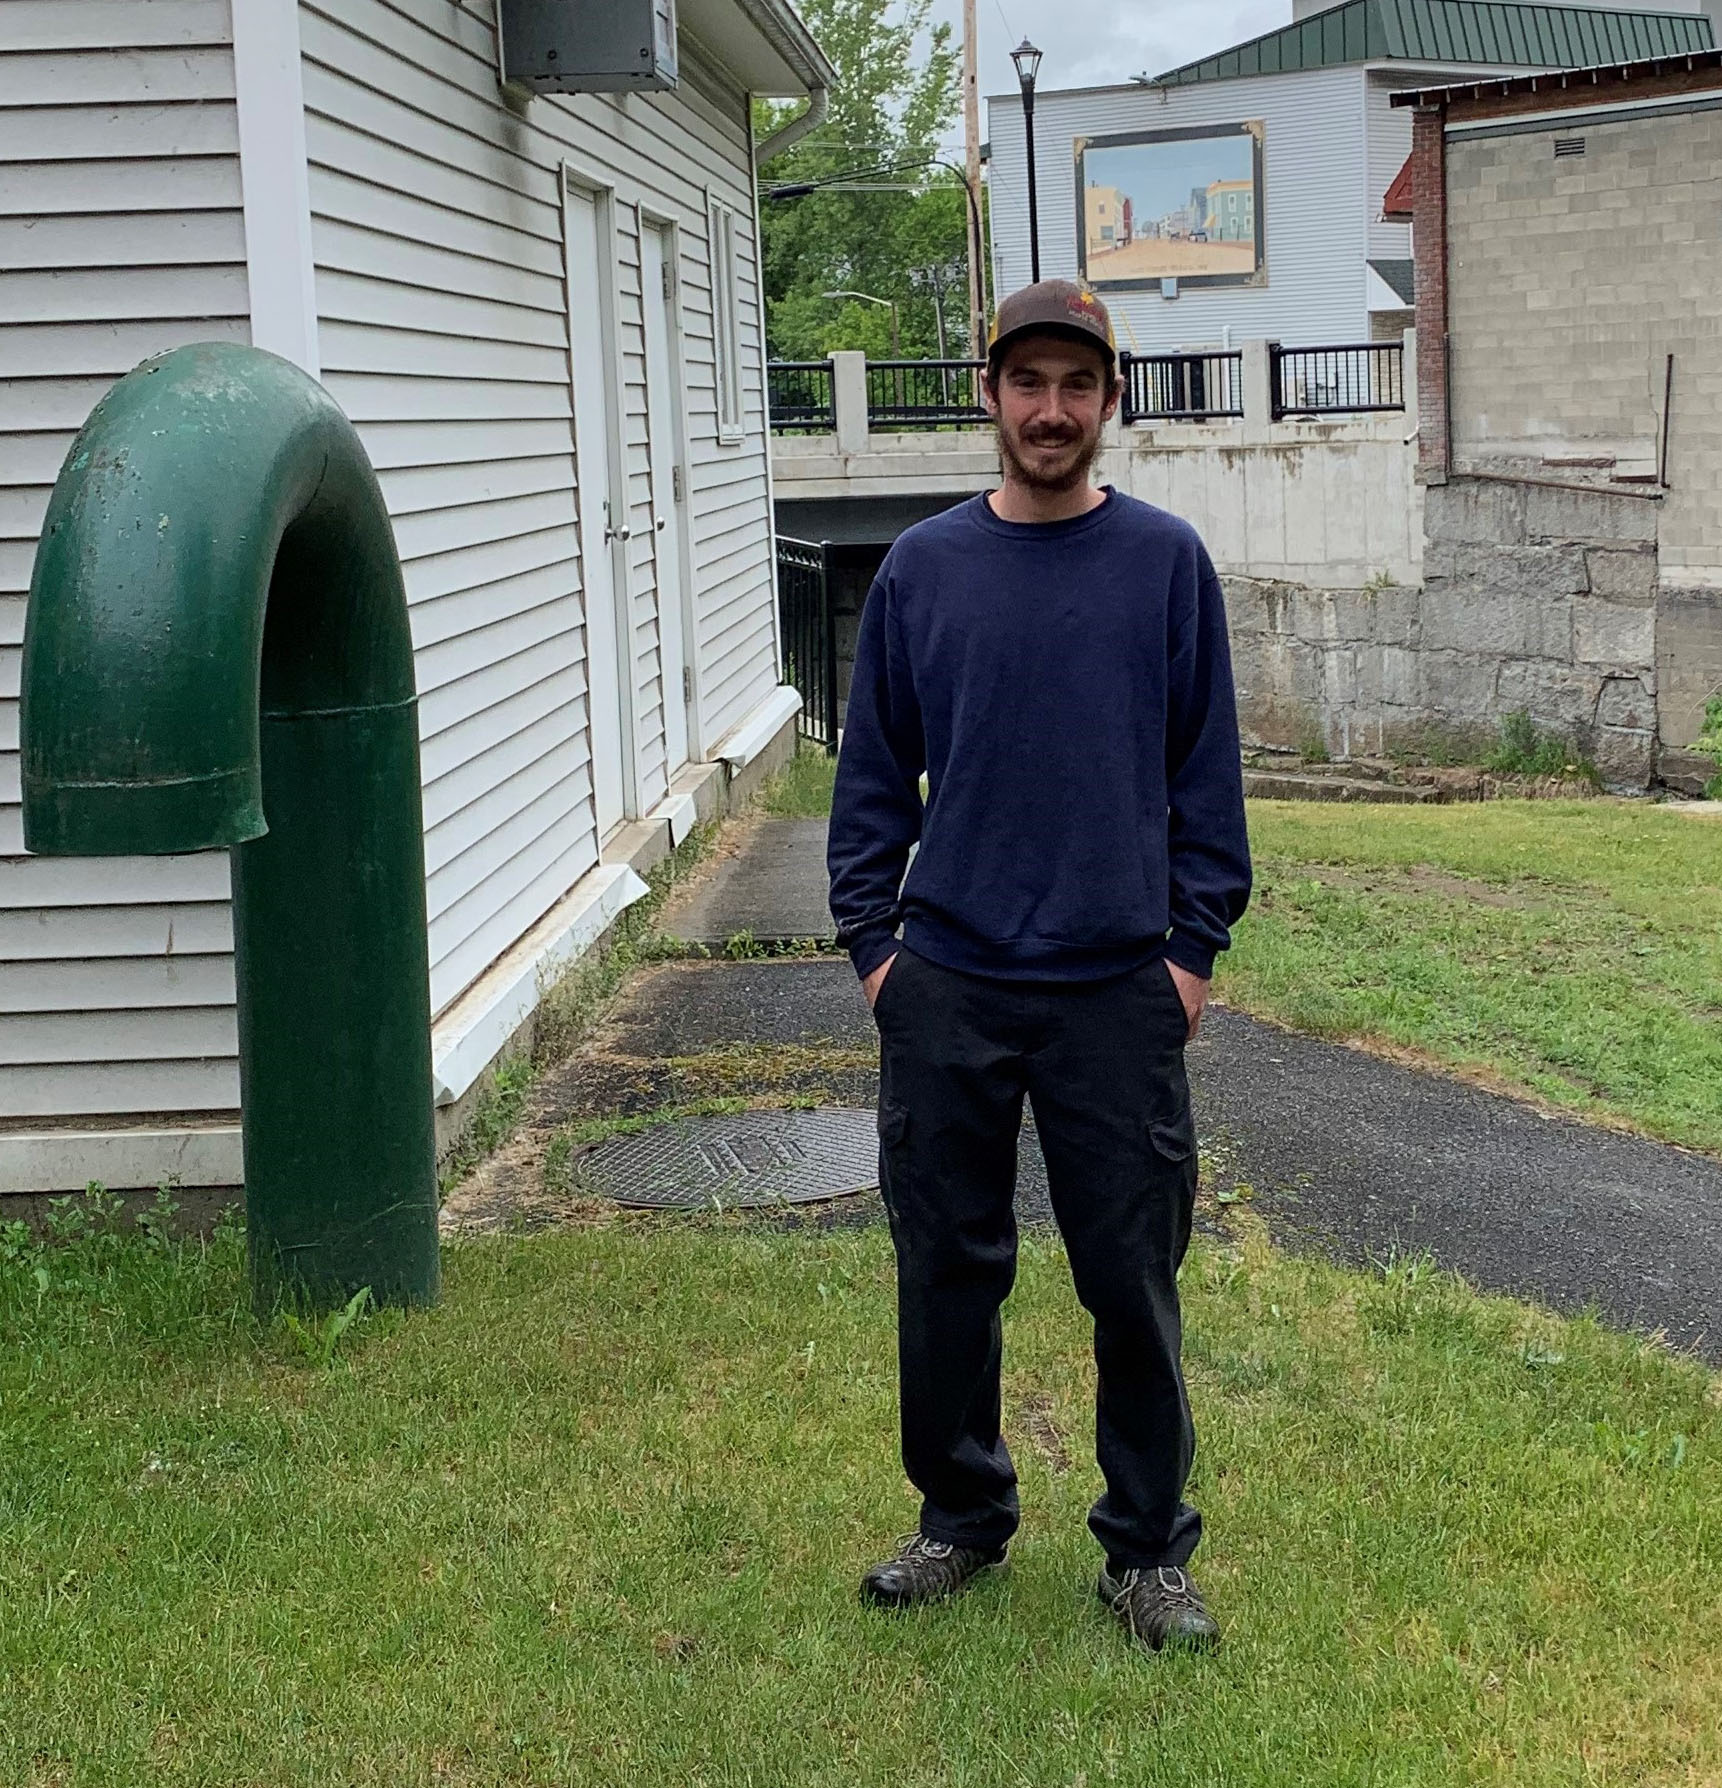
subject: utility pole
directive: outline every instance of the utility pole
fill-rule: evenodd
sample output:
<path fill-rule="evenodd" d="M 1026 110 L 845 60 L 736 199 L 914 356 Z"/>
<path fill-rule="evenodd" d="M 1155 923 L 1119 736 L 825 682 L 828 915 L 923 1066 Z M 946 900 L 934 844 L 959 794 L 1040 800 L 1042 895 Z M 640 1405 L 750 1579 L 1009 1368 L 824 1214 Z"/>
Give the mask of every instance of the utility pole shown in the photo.
<path fill-rule="evenodd" d="M 986 352 L 985 287 L 983 269 L 984 246 L 979 226 L 979 198 L 981 187 L 976 0 L 963 0 L 963 61 L 962 84 L 965 148 L 965 176 L 972 201 L 969 210 L 969 318 L 971 354 L 978 358 Z"/>
<path fill-rule="evenodd" d="M 948 340 L 943 305 L 944 293 L 947 280 L 954 284 L 964 269 L 955 261 L 908 269 L 911 286 L 916 291 L 927 290 L 934 307 L 938 358 L 942 361 L 948 358 Z"/>

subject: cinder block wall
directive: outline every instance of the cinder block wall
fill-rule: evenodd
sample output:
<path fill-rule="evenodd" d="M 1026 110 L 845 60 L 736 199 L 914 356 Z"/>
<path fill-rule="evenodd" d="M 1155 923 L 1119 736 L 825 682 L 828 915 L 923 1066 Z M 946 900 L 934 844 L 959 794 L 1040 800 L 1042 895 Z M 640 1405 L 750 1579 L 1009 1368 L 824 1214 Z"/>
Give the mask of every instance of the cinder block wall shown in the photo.
<path fill-rule="evenodd" d="M 1431 592 L 1464 601 L 1492 588 L 1503 597 L 1526 665 L 1536 665 L 1533 708 L 1578 722 L 1594 698 L 1596 750 L 1626 778 L 1647 731 L 1671 747 L 1689 743 L 1701 726 L 1706 701 L 1722 686 L 1722 210 L 1722 111 L 1698 111 L 1597 122 L 1579 116 L 1508 134 L 1448 137 L 1446 144 L 1452 442 L 1456 468 L 1605 482 L 1612 472 L 1653 479 L 1666 465 L 1667 488 L 1655 503 L 1524 490 L 1518 497 L 1430 504 Z M 1570 620 L 1573 652 L 1562 675 L 1547 651 Z M 1518 666 L 1508 679 L 1516 690 L 1531 673 Z"/>

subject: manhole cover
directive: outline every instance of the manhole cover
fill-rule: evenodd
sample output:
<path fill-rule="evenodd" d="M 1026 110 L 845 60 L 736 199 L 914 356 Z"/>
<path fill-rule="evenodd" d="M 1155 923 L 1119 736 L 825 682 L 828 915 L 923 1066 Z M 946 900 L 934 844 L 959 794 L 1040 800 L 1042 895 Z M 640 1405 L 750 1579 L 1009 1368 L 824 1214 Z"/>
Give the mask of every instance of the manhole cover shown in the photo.
<path fill-rule="evenodd" d="M 678 1120 L 599 1144 L 581 1162 L 581 1176 L 594 1192 L 625 1206 L 652 1208 L 753 1207 L 814 1202 L 848 1195 L 877 1186 L 878 1140 L 873 1113 L 832 1107 L 813 1110 L 757 1111 Z"/>

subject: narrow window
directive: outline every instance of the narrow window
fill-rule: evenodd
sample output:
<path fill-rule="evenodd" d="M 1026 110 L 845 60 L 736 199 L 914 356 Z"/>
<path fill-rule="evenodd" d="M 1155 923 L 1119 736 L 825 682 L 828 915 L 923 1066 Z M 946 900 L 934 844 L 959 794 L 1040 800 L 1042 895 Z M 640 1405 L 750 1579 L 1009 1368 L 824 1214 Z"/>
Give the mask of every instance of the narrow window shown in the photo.
<path fill-rule="evenodd" d="M 737 220 L 735 212 L 715 202 L 710 205 L 709 224 L 715 367 L 719 440 L 739 441 L 743 431 L 738 279 Z"/>

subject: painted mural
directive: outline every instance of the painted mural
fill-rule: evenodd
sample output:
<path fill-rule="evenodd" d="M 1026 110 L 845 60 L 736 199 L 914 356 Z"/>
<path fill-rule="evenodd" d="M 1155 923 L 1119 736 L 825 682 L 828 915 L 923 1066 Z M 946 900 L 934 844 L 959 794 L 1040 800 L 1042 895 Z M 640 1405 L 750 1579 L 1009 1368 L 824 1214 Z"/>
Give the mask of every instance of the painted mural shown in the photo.
<path fill-rule="evenodd" d="M 1084 277 L 1096 287 L 1149 285 L 1168 279 L 1201 284 L 1259 283 L 1265 263 L 1262 193 L 1262 124 L 1241 124 L 1079 139 L 1075 144 L 1080 205 L 1079 248 Z"/>

